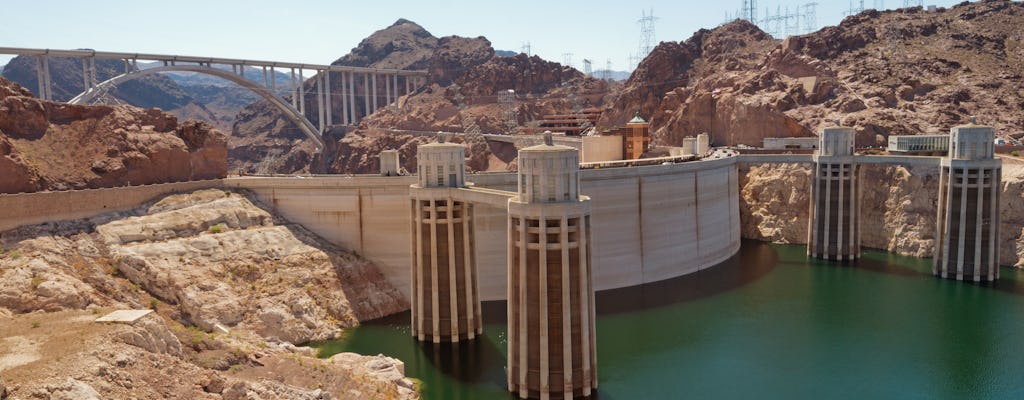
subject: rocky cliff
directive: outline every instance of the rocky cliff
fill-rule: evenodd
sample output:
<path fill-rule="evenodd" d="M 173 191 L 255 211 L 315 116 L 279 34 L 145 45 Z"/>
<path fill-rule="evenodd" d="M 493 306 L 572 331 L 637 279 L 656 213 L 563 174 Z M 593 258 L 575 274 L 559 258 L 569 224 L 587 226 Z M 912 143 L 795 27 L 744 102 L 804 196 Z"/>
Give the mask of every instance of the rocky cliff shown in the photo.
<path fill-rule="evenodd" d="M 1024 4 L 1003 0 L 966 3 L 932 13 L 918 7 L 882 12 L 871 10 L 844 19 L 841 24 L 779 42 L 745 21 L 736 21 L 712 30 L 701 30 L 685 42 L 663 42 L 638 66 L 615 101 L 608 108 L 600 124 L 607 126 L 624 123 L 636 109 L 650 117 L 655 143 L 679 145 L 683 137 L 709 131 L 714 145 L 759 145 L 764 137 L 809 136 L 837 119 L 857 129 L 857 145 L 875 145 L 891 134 L 939 133 L 975 114 L 1002 135 L 1023 135 L 1024 85 L 1024 34 L 1017 27 L 1024 23 Z"/>
<path fill-rule="evenodd" d="M 156 109 L 141 109 L 129 106 L 79 106 L 36 99 L 27 90 L 0 77 L 0 193 L 8 193 L 105 187 L 219 178 L 226 174 L 226 137 L 208 124 L 192 121 L 179 123 L 175 117 Z"/>
<path fill-rule="evenodd" d="M 32 226 L 0 233 L 0 341 L 29 344 L 0 349 L 0 368 L 17 398 L 71 391 L 71 398 L 131 398 L 152 399 L 179 396 L 216 399 L 263 398 L 415 398 L 413 384 L 404 378 L 398 360 L 345 354 L 326 360 L 316 360 L 312 351 L 292 344 L 338 337 L 342 329 L 366 320 L 408 309 L 402 295 L 386 281 L 375 265 L 328 243 L 299 226 L 283 220 L 240 193 L 206 190 L 165 198 L 130 212 L 101 215 L 89 219 Z M 157 314 L 132 326 L 104 326 L 90 322 L 106 311 L 125 308 L 157 310 Z"/>
<path fill-rule="evenodd" d="M 938 172 L 935 168 L 891 166 L 862 166 L 861 232 L 863 246 L 918 257 L 932 257 L 934 246 L 936 207 L 938 192 Z M 805 244 L 808 239 L 810 172 L 807 166 L 789 165 L 757 165 L 741 167 L 740 211 L 743 237 L 779 243 Z M 1001 200 L 1000 263 L 1024 268 L 1024 169 L 1024 164 L 1004 162 Z"/>

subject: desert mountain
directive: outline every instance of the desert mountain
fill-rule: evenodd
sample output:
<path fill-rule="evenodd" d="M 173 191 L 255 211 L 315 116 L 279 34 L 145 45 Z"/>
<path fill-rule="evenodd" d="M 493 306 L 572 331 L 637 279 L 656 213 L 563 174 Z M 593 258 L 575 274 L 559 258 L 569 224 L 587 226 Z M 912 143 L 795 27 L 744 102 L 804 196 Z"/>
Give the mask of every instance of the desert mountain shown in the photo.
<path fill-rule="evenodd" d="M 919 7 L 882 12 L 871 10 L 844 19 L 841 24 L 779 42 L 752 25 L 740 19 L 712 30 L 702 30 L 683 42 L 662 42 L 637 68 L 625 85 L 625 89 L 607 109 L 601 124 L 607 126 L 624 123 L 635 110 L 650 116 L 656 144 L 679 145 L 683 137 L 709 131 L 715 145 L 760 145 L 763 137 L 809 136 L 838 119 L 858 130 L 857 145 L 873 145 L 890 134 L 941 133 L 975 115 L 1003 135 L 1024 134 L 1024 44 L 1024 4 L 1001 0 L 962 4 L 930 13 Z"/>
<path fill-rule="evenodd" d="M 386 148 L 399 149 L 406 169 L 413 170 L 415 146 L 431 138 L 414 133 L 401 131 L 502 133 L 508 130 L 502 119 L 506 110 L 497 103 L 497 92 L 513 89 L 518 95 L 516 109 L 520 125 L 544 115 L 603 104 L 608 88 L 605 82 L 583 76 L 579 71 L 536 57 L 521 55 L 499 57 L 485 37 L 469 38 L 454 36 L 437 38 L 420 26 L 408 20 L 400 19 L 394 24 L 369 36 L 348 54 L 335 61 L 334 65 L 428 70 L 428 85 L 398 100 L 398 112 L 382 109 L 366 117 L 356 129 L 337 128 L 328 132 L 328 147 L 321 160 L 313 160 L 313 147 L 297 128 L 281 120 L 275 110 L 265 102 L 254 103 L 239 114 L 229 143 L 232 169 L 259 173 L 274 172 L 290 173 L 308 170 L 312 161 L 320 170 L 335 173 L 363 173 L 376 171 L 376 154 Z M 470 167 L 476 170 L 504 170 L 515 157 L 514 147 L 486 143 L 482 137 L 472 138 Z M 356 79 L 357 113 L 363 114 L 362 83 Z M 316 124 L 319 116 L 315 107 L 307 107 L 307 117 Z M 383 88 L 378 87 L 378 104 L 384 104 Z M 340 83 L 332 81 L 332 91 L 340 90 Z M 314 101 L 312 94 L 307 94 L 307 105 Z M 311 81 L 306 83 L 308 88 L 314 87 Z"/>

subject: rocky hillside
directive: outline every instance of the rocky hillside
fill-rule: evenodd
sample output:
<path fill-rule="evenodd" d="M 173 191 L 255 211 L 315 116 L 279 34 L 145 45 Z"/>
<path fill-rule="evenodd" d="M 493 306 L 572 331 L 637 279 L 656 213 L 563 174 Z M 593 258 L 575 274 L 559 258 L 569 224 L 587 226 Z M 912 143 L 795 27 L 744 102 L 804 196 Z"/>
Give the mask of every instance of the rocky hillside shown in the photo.
<path fill-rule="evenodd" d="M 882 12 L 871 10 L 844 19 L 841 24 L 779 42 L 745 21 L 736 21 L 712 30 L 701 30 L 685 42 L 663 42 L 639 65 L 616 100 L 610 105 L 601 124 L 607 126 L 624 123 L 636 109 L 650 116 L 656 144 L 679 145 L 683 137 L 709 132 L 715 145 L 760 145 L 763 137 L 809 136 L 837 119 L 858 130 L 857 145 L 875 145 L 891 134 L 941 133 L 975 115 L 1002 135 L 1024 135 L 1024 30 L 1024 4 L 1003 0 L 966 3 L 930 14 L 919 7 Z"/>
<path fill-rule="evenodd" d="M 118 186 L 219 178 L 226 174 L 226 137 L 208 124 L 192 121 L 179 123 L 175 117 L 156 109 L 144 109 L 128 106 L 79 106 L 39 100 L 25 89 L 0 77 L 0 193 L 13 193 L 43 190 L 60 190 Z"/>
<path fill-rule="evenodd" d="M 919 257 L 931 257 L 934 248 L 935 221 L 939 179 L 937 169 L 920 167 L 910 169 L 900 166 L 862 166 L 862 190 L 861 211 L 862 246 Z M 740 208 L 742 237 L 747 238 L 782 243 L 806 244 L 809 213 L 810 170 L 806 166 L 792 165 L 759 165 L 741 169 Z M 1012 160 L 1004 160 L 1001 204 L 1000 259 L 1002 264 L 1024 268 L 1024 167 L 1024 163 Z M 876 186 L 870 182 L 886 182 Z"/>
<path fill-rule="evenodd" d="M 197 100 L 174 81 L 166 76 L 155 74 L 140 77 L 120 84 L 97 102 L 103 104 L 126 104 L 146 108 L 159 108 L 182 119 L 195 119 L 213 124 L 223 129 L 230 126 L 230 121 L 238 110 L 212 110 L 206 107 L 206 103 Z M 49 64 L 52 81 L 53 100 L 64 102 L 71 99 L 84 91 L 83 72 L 80 58 L 50 57 Z M 38 79 L 34 57 L 18 56 L 3 68 L 1 76 L 34 92 L 38 90 Z M 124 64 L 121 60 L 97 59 L 95 63 L 97 81 L 102 82 L 124 73 Z"/>
<path fill-rule="evenodd" d="M 400 149 L 406 169 L 414 170 L 415 145 L 426 139 L 412 133 L 397 132 L 393 130 L 504 133 L 509 129 L 503 122 L 504 109 L 497 102 L 497 93 L 509 89 L 516 90 L 518 122 L 521 126 L 546 114 L 563 113 L 579 108 L 603 105 L 609 89 L 606 82 L 584 77 L 579 71 L 524 54 L 500 58 L 486 38 L 445 37 L 437 38 L 412 21 L 399 20 L 395 24 L 368 37 L 349 54 L 335 61 L 335 65 L 362 66 L 428 70 L 428 86 L 398 100 L 399 110 L 380 110 L 364 119 L 356 129 L 337 128 L 328 133 L 328 148 L 322 160 L 316 160 L 323 171 L 335 173 L 361 173 L 377 171 L 377 153 L 384 148 Z M 298 129 L 281 120 L 274 109 L 266 102 L 257 102 L 243 110 L 236 121 L 230 141 L 231 167 L 250 172 L 278 172 L 289 173 L 309 170 L 313 149 Z M 471 139 L 473 160 L 469 166 L 475 170 L 505 170 L 514 159 L 516 150 L 508 146 L 486 144 L 482 138 Z M 319 117 L 316 108 L 309 108 L 306 115 L 313 122 Z M 383 88 L 378 87 L 379 105 L 384 101 Z M 356 81 L 356 93 L 362 93 L 361 82 Z M 358 112 L 361 116 L 363 102 L 357 102 Z M 313 95 L 309 94 L 308 104 L 314 102 Z M 332 87 L 341 83 L 332 80 Z M 305 84 L 313 88 L 312 81 Z"/>
<path fill-rule="evenodd" d="M 293 346 L 310 341 L 336 338 L 342 329 L 408 308 L 401 294 L 387 282 L 375 265 L 328 243 L 299 226 L 283 220 L 240 193 L 206 190 L 165 198 L 131 212 L 102 215 L 88 219 L 31 226 L 0 233 L 0 341 L 14 345 L 0 348 L 0 365 L 7 388 L 15 398 L 130 398 L 149 399 L 177 397 L 220 399 L 259 398 L 343 399 L 414 398 L 413 385 L 401 374 L 401 363 L 390 358 L 341 355 L 318 361 L 311 350 Z M 103 326 L 90 321 L 109 310 L 127 308 L 156 310 L 158 314 L 132 326 Z"/>

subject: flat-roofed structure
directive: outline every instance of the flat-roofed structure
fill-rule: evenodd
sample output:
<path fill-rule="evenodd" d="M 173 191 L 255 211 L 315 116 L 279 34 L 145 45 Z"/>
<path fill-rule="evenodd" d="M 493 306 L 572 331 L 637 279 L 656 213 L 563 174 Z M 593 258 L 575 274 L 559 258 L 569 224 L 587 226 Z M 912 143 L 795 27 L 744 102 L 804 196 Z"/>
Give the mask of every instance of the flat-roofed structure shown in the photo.
<path fill-rule="evenodd" d="M 949 149 L 950 135 L 940 134 L 938 135 L 892 135 L 888 137 L 888 142 L 887 151 L 891 153 L 898 154 L 933 155 L 944 155 Z"/>

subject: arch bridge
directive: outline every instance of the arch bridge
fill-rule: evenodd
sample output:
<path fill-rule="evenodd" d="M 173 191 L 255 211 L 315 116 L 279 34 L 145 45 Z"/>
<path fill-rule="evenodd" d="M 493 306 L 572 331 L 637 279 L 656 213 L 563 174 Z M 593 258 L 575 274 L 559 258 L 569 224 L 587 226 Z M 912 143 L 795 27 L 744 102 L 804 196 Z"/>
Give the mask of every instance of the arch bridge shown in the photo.
<path fill-rule="evenodd" d="M 205 74 L 225 79 L 252 91 L 275 106 L 287 119 L 296 124 L 322 151 L 323 145 L 322 134 L 328 126 L 337 124 L 346 125 L 356 124 L 373 110 L 387 107 L 398 113 L 398 96 L 410 93 L 426 83 L 427 71 L 372 68 L 191 56 L 96 51 L 92 50 L 66 50 L 0 47 L 0 54 L 28 56 L 35 58 L 38 87 L 36 96 L 44 100 L 53 100 L 51 71 L 49 65 L 50 57 L 81 58 L 84 91 L 70 100 L 69 104 L 86 104 L 100 97 L 121 83 L 151 74 L 171 72 L 189 72 Z M 103 82 L 97 81 L 96 59 L 124 60 L 124 72 Z M 316 124 L 307 117 L 307 111 L 315 112 L 306 105 L 307 92 L 305 83 L 309 80 L 314 82 L 312 93 L 315 100 Z M 262 71 L 262 82 L 246 78 L 246 68 Z M 279 70 L 289 71 L 287 85 L 280 87 L 277 76 Z M 138 60 L 160 62 L 162 66 L 138 69 Z M 313 78 L 306 79 L 307 70 L 315 71 Z M 360 95 L 364 105 L 360 111 L 357 100 Z M 379 84 L 384 90 L 383 97 L 377 88 Z M 357 88 L 361 83 L 362 93 L 358 94 Z M 332 85 L 332 78 L 340 84 Z M 336 105 L 340 101 L 340 110 Z"/>

